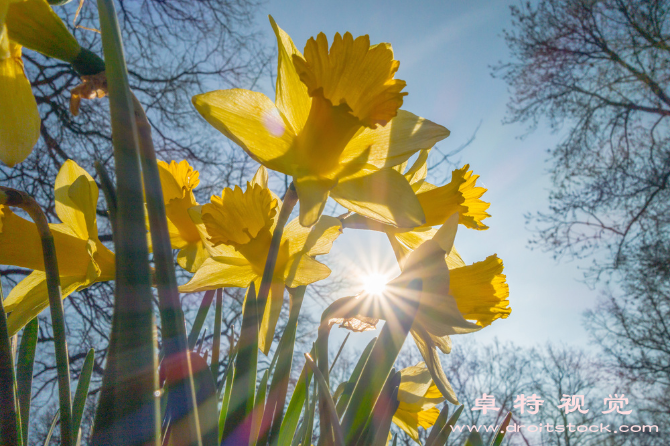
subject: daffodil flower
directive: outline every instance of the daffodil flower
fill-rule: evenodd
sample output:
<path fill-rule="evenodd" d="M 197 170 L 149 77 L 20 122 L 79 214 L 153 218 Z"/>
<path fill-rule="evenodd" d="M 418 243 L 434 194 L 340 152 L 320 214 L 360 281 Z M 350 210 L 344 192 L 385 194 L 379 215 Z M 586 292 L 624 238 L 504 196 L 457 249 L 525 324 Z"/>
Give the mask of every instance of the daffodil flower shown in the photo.
<path fill-rule="evenodd" d="M 199 173 L 185 159 L 180 162 L 173 161 L 169 164 L 163 161 L 158 161 L 158 165 L 165 206 L 171 245 L 173 249 L 179 249 L 177 260 L 181 267 L 190 272 L 195 272 L 202 264 L 208 256 L 207 251 L 196 226 L 191 219 L 187 209 L 198 205 L 192 190 L 199 185 Z"/>
<path fill-rule="evenodd" d="M 415 441 L 420 444 L 418 428 L 421 427 L 427 429 L 435 424 L 440 412 L 436 406 L 444 401 L 444 397 L 434 383 L 430 373 L 424 362 L 420 362 L 416 365 L 401 370 L 401 379 L 397 397 L 399 405 L 392 419 L 395 424 L 404 431 Z"/>
<path fill-rule="evenodd" d="M 422 225 L 411 228 L 399 228 L 384 224 L 359 214 L 350 215 L 343 220 L 343 228 L 350 228 L 375 230 L 387 233 L 396 250 L 414 250 L 423 242 L 432 238 L 436 231 L 435 226 L 443 224 L 452 214 L 459 213 L 459 223 L 471 229 L 484 230 L 489 229 L 482 221 L 490 216 L 486 211 L 490 204 L 480 199 L 486 191 L 484 187 L 475 186 L 479 175 L 474 175 L 467 165 L 453 171 L 451 180 L 448 184 L 438 187 L 426 181 L 428 150 L 423 150 L 413 165 L 403 173 L 413 189 L 426 217 L 426 222 Z M 401 173 L 406 167 L 406 163 L 395 168 Z"/>
<path fill-rule="evenodd" d="M 442 369 L 437 352 L 438 347 L 443 353 L 449 353 L 451 349 L 450 335 L 470 333 L 489 325 L 498 318 L 506 318 L 511 312 L 508 298 L 509 292 L 501 261 L 495 254 L 484 261 L 467 266 L 453 249 L 453 243 L 458 226 L 459 215 L 454 213 L 432 237 L 407 254 L 401 263 L 401 274 L 387 285 L 387 292 L 402 295 L 412 280 L 421 279 L 423 285 L 419 307 L 410 331 L 440 392 L 452 403 L 458 403 L 455 393 Z M 385 318 L 384 299 L 368 295 L 362 295 L 355 301 L 350 298 L 351 303 L 346 310 L 346 317 L 340 319 L 353 326 L 374 326 L 374 321 L 368 318 Z M 362 315 L 364 324 L 356 320 Z"/>
<path fill-rule="evenodd" d="M 329 49 L 326 36 L 322 33 L 307 42 L 304 56 L 298 51 L 290 37 L 270 18 L 278 43 L 278 72 L 275 103 L 261 93 L 241 89 L 221 90 L 195 96 L 192 103 L 207 121 L 240 146 L 254 159 L 270 169 L 292 176 L 300 202 L 300 223 L 306 227 L 316 223 L 329 196 L 348 209 L 390 225 L 402 227 L 416 227 L 426 223 L 423 211 L 410 186 L 401 174 L 392 167 L 404 162 L 419 150 L 429 148 L 450 134 L 446 128 L 399 109 L 403 101 L 405 82 L 393 78 L 400 62 L 394 60 L 391 45 L 384 43 L 371 46 L 367 35 L 355 38 L 349 33 L 336 35 Z"/>
<path fill-rule="evenodd" d="M 213 196 L 211 203 L 190 208 L 189 212 L 198 230 L 209 255 L 188 283 L 180 287 L 181 292 L 194 292 L 227 287 L 247 287 L 253 282 L 259 288 L 278 212 L 282 205 L 281 200 L 267 188 L 267 172 L 262 166 L 244 191 L 238 187 L 224 189 L 221 196 Z M 269 350 L 283 302 L 284 288 L 307 285 L 326 278 L 330 273 L 330 269 L 313 258 L 318 255 L 328 254 L 333 242 L 341 232 L 341 223 L 335 218 L 323 215 L 313 228 L 304 228 L 296 219 L 288 223 L 284 229 L 268 300 L 260 329 L 259 346 L 266 354 Z"/>
<path fill-rule="evenodd" d="M 74 64 L 80 56 L 82 49 L 46 0 L 0 0 L 0 117 L 0 160 L 11 167 L 23 161 L 30 154 L 40 135 L 40 119 L 35 98 L 32 93 L 30 83 L 25 74 L 22 58 L 22 45 L 50 57 L 54 57 Z"/>
<path fill-rule="evenodd" d="M 6 0 L 0 0 L 0 117 L 0 160 L 11 167 L 21 162 L 30 154 L 40 135 L 40 119 L 36 101 L 33 95 L 30 83 L 25 74 L 21 53 L 22 47 L 9 39 L 5 24 L 5 20 L 10 1 Z"/>
<path fill-rule="evenodd" d="M 55 184 L 55 211 L 62 223 L 49 225 L 53 235 L 55 244 L 63 298 L 96 282 L 113 280 L 115 275 L 115 258 L 113 253 L 101 243 L 98 237 L 96 210 L 98 195 L 98 188 L 92 177 L 72 160 L 68 160 L 62 166 L 57 176 Z M 15 286 L 4 301 L 5 310 L 9 313 L 8 320 L 8 331 L 12 336 L 49 305 L 41 243 L 35 224 L 15 214 L 7 206 L 0 206 L 0 264 L 9 265 L 35 270 Z"/>

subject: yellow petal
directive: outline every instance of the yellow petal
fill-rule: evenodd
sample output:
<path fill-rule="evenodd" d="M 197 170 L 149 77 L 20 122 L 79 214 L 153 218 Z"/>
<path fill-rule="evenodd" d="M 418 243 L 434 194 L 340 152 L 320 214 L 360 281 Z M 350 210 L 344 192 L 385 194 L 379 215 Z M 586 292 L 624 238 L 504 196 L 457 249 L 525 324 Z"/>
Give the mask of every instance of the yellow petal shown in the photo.
<path fill-rule="evenodd" d="M 40 117 L 30 84 L 24 72 L 20 47 L 10 42 L 10 56 L 4 59 L 0 57 L 0 117 L 0 160 L 11 167 L 23 161 L 30 154 L 40 135 Z M 3 28 L 0 24 L 0 32 Z M 4 39 L 0 35 L 0 40 Z"/>
<path fill-rule="evenodd" d="M 451 338 L 447 335 L 443 336 L 437 336 L 430 334 L 431 339 L 437 348 L 439 348 L 443 353 L 447 354 L 451 352 L 452 346 Z"/>
<path fill-rule="evenodd" d="M 195 272 L 209 256 L 209 255 L 202 241 L 198 240 L 198 241 L 187 245 L 180 250 L 177 257 L 177 262 L 181 267 L 190 272 Z"/>
<path fill-rule="evenodd" d="M 329 51 L 327 37 L 321 32 L 316 39 L 310 38 L 306 44 L 304 58 L 297 54 L 293 54 L 293 61 L 300 78 L 307 87 L 310 96 L 314 97 L 317 91 L 322 91 L 323 96 L 335 106 L 346 103 L 353 113 L 365 126 L 374 128 L 379 124 L 384 125 L 394 117 L 402 104 L 405 93 L 400 93 L 407 83 L 393 78 L 399 66 L 399 62 L 393 59 L 393 51 L 390 44 L 384 43 L 372 46 L 367 35 L 354 39 L 350 33 L 346 33 L 343 37 L 337 32 Z"/>
<path fill-rule="evenodd" d="M 425 362 L 434 384 L 436 385 L 440 392 L 447 400 L 453 404 L 459 404 L 457 397 L 453 388 L 449 382 L 442 368 L 439 356 L 428 332 L 419 325 L 415 324 L 411 331 L 414 340 Z"/>
<path fill-rule="evenodd" d="M 200 241 L 199 233 L 188 212 L 190 208 L 197 205 L 193 190 L 199 183 L 199 172 L 193 169 L 187 161 L 184 160 L 178 163 L 172 160 L 170 164 L 158 160 L 158 167 L 164 199 L 166 213 L 172 248 L 180 249 L 186 246 Z"/>
<path fill-rule="evenodd" d="M 0 205 L 0 265 L 11 265 L 34 270 L 44 270 L 44 264 L 41 241 L 34 223 L 16 215 L 8 207 Z M 67 276 L 74 275 L 85 275 L 91 260 L 87 250 L 87 241 L 77 237 L 62 225 L 50 225 L 53 234 L 60 274 Z"/>
<path fill-rule="evenodd" d="M 275 332 L 276 325 L 280 315 L 284 296 L 284 283 L 280 280 L 273 280 L 271 285 L 260 328 L 259 335 L 259 348 L 266 356 L 269 352 L 271 347 Z M 260 280 L 256 280 L 256 289 L 260 288 Z"/>
<path fill-rule="evenodd" d="M 438 418 L 440 413 L 439 409 L 434 407 L 418 413 L 418 425 L 423 428 L 427 429 L 434 425 Z"/>
<path fill-rule="evenodd" d="M 258 277 L 246 259 L 234 258 L 209 258 L 206 259 L 194 275 L 189 282 L 179 287 L 179 292 L 189 293 L 201 291 L 212 290 L 225 287 L 237 287 L 244 288 L 248 287 L 250 283 Z"/>
<path fill-rule="evenodd" d="M 282 238 L 288 243 L 289 247 L 288 251 L 291 256 L 302 252 L 310 256 L 323 255 L 329 253 L 334 241 L 342 232 L 342 226 L 339 220 L 333 217 L 323 215 L 315 225 L 310 228 L 306 228 L 300 224 L 298 219 L 294 219 L 285 226 Z"/>
<path fill-rule="evenodd" d="M 4 302 L 5 310 L 9 314 L 7 322 L 9 335 L 12 336 L 15 334 L 49 305 L 48 293 L 46 283 L 46 274 L 42 271 L 34 271 L 15 286 L 7 297 Z M 67 296 L 81 287 L 91 283 L 84 277 L 77 277 L 61 276 L 60 280 L 61 284 L 61 292 L 62 298 L 66 298 Z"/>
<path fill-rule="evenodd" d="M 493 254 L 485 260 L 471 265 L 451 270 L 451 291 L 454 295 L 459 309 L 467 319 L 476 320 L 478 325 L 484 327 L 489 325 L 498 318 L 507 318 L 511 312 L 509 305 L 509 290 L 503 270 L 503 261 Z"/>
<path fill-rule="evenodd" d="M 425 362 L 421 362 L 414 366 L 407 367 L 401 370 L 401 381 L 398 392 L 398 401 L 409 404 L 416 404 L 420 402 L 428 391 L 433 382 L 429 371 L 426 366 Z"/>
<path fill-rule="evenodd" d="M 295 287 L 310 284 L 326 278 L 330 275 L 331 271 L 328 267 L 309 256 L 305 255 L 295 256 L 290 262 L 285 274 L 287 287 Z"/>
<path fill-rule="evenodd" d="M 300 224 L 306 227 L 310 227 L 316 223 L 321 215 L 324 209 L 331 190 L 334 186 L 334 181 L 323 179 L 315 179 L 306 177 L 304 178 L 294 178 L 294 182 L 300 203 L 299 216 Z"/>
<path fill-rule="evenodd" d="M 28 1 L 11 2 L 6 18 L 6 22 L 10 39 L 24 46 L 47 56 L 70 62 L 74 61 L 80 53 L 81 48 L 74 37 L 69 31 L 59 16 L 55 13 L 46 0 L 26 0 Z"/>
<path fill-rule="evenodd" d="M 383 223 L 399 227 L 410 228 L 423 225 L 425 221 L 423 210 L 409 184 L 401 174 L 392 169 L 382 169 L 369 174 L 342 181 L 332 190 L 331 195 L 338 203 L 350 210 Z"/>
<path fill-rule="evenodd" d="M 431 226 L 441 224 L 450 216 L 455 213 L 460 214 L 459 222 L 467 227 L 480 230 L 489 228 L 480 221 L 490 216 L 485 211 L 491 205 L 479 199 L 487 189 L 475 186 L 478 175 L 472 175 L 472 171 L 468 171 L 470 165 L 466 165 L 462 168 L 454 170 L 452 174 L 452 179 L 450 183 L 421 193 L 416 193 L 426 216 L 426 225 Z"/>
<path fill-rule="evenodd" d="M 307 87 L 301 82 L 292 60 L 293 55 L 302 56 L 295 46 L 292 40 L 288 34 L 278 27 L 271 15 L 270 20 L 277 39 L 278 51 L 278 61 L 276 87 L 276 105 L 291 126 L 295 134 L 298 134 L 303 128 L 310 110 L 311 100 L 307 92 Z"/>
<path fill-rule="evenodd" d="M 236 246 L 247 244 L 258 236 L 259 232 L 270 229 L 276 214 L 277 201 L 273 198 L 269 190 L 257 185 L 248 184 L 245 192 L 238 185 L 233 189 L 227 188 L 222 191 L 221 197 L 212 196 L 211 203 L 205 204 L 202 208 L 202 219 L 210 236 L 210 240 L 214 245 L 225 244 Z"/>
<path fill-rule="evenodd" d="M 398 115 L 391 120 L 386 126 L 373 129 L 367 128 L 355 136 L 344 149 L 340 159 L 340 163 L 356 163 L 359 156 L 364 150 L 369 149 L 369 153 L 365 162 L 379 168 L 394 166 L 404 162 L 419 150 L 429 149 L 448 136 L 450 132 L 442 126 L 403 110 L 399 110 Z"/>
<path fill-rule="evenodd" d="M 263 188 L 268 189 L 268 179 L 269 181 L 267 169 L 261 165 L 258 169 L 251 181 L 251 184 L 260 186 Z"/>
<path fill-rule="evenodd" d="M 82 239 L 98 239 L 96 209 L 98 197 L 98 188 L 92 177 L 72 160 L 67 160 L 60 169 L 55 182 L 55 207 L 58 217 L 66 224 Z"/>
<path fill-rule="evenodd" d="M 295 138 L 295 134 L 285 120 L 281 113 L 267 96 L 260 93 L 239 89 L 215 91 L 194 96 L 192 102 L 200 114 L 213 126 L 245 150 L 253 159 L 271 169 L 292 176 L 296 171 L 297 160 L 293 158 L 294 154 L 290 150 Z"/>
<path fill-rule="evenodd" d="M 418 416 L 416 413 L 410 412 L 403 410 L 396 410 L 392 420 L 397 426 L 405 432 L 416 442 L 420 444 L 419 440 L 418 431 Z"/>

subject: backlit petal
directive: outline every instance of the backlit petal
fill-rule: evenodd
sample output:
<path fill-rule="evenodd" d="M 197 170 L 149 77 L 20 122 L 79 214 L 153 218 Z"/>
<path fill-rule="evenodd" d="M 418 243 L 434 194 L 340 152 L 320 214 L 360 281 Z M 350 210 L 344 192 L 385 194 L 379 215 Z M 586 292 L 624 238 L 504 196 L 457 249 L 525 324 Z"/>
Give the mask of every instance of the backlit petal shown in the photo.
<path fill-rule="evenodd" d="M 21 58 L 21 51 L 19 46 L 7 41 L 6 33 L 4 33 L 5 44 L 9 43 L 9 57 L 4 58 L 0 57 L 0 117 L 0 160 L 11 167 L 25 160 L 32 150 L 40 135 L 40 118 L 35 99 L 33 95 L 30 83 L 26 77 Z M 0 47 L 3 39 L 2 25 L 0 25 Z"/>
<path fill-rule="evenodd" d="M 194 96 L 192 102 L 200 114 L 213 126 L 245 150 L 253 159 L 269 168 L 292 176 L 296 170 L 297 161 L 290 150 L 295 138 L 295 134 L 271 100 L 261 93 L 238 89 L 220 90 Z"/>
<path fill-rule="evenodd" d="M 69 226 L 81 239 L 98 239 L 96 209 L 98 198 L 98 188 L 92 177 L 72 160 L 67 160 L 60 169 L 55 182 L 55 206 L 56 212 L 61 221 Z"/>
<path fill-rule="evenodd" d="M 16 215 L 8 207 L 0 205 L 0 265 L 11 265 L 34 270 L 44 270 L 44 264 L 41 241 L 34 223 Z M 60 274 L 68 276 L 73 275 L 85 275 L 91 259 L 87 251 L 87 241 L 79 238 L 64 225 L 50 225 L 53 234 Z"/>
<path fill-rule="evenodd" d="M 194 275 L 189 282 L 179 287 L 180 292 L 188 293 L 200 291 L 213 290 L 225 287 L 235 287 L 244 288 L 248 287 L 250 283 L 258 277 L 250 265 L 245 259 L 233 258 L 210 258 L 206 259 Z"/>
<path fill-rule="evenodd" d="M 7 321 L 9 336 L 13 336 L 29 322 L 49 306 L 49 301 L 46 283 L 46 273 L 42 271 L 34 271 L 15 286 L 4 301 L 5 311 L 9 313 Z M 90 283 L 85 277 L 60 276 L 62 298 L 66 298 L 70 294 L 79 288 Z"/>
<path fill-rule="evenodd" d="M 324 209 L 331 190 L 334 186 L 335 182 L 325 179 L 315 179 L 307 177 L 303 178 L 294 178 L 294 182 L 300 203 L 299 216 L 300 224 L 306 227 L 310 227 L 316 223 L 321 215 Z"/>
<path fill-rule="evenodd" d="M 286 284 L 290 287 L 295 287 L 310 284 L 326 278 L 330 275 L 331 271 L 328 267 L 309 256 L 305 255 L 300 255 L 293 258 L 287 269 L 286 276 Z"/>
<path fill-rule="evenodd" d="M 285 288 L 284 283 L 280 280 L 274 280 L 272 281 L 266 305 L 259 332 L 259 349 L 266 355 L 269 353 L 274 337 L 276 326 L 282 309 Z M 260 288 L 260 280 L 256 280 L 256 288 Z"/>
<path fill-rule="evenodd" d="M 403 175 L 392 169 L 383 169 L 369 174 L 342 181 L 333 189 L 331 196 L 340 204 L 346 208 L 357 213 L 393 226 L 408 228 L 420 226 L 426 221 L 420 204 L 410 186 Z"/>
<path fill-rule="evenodd" d="M 365 163 L 381 168 L 394 166 L 404 162 L 419 150 L 429 149 L 448 136 L 450 132 L 442 126 L 403 110 L 399 110 L 397 115 L 385 126 L 373 129 L 367 128 L 360 132 L 349 142 L 341 156 L 341 163 L 355 162 L 359 155 L 369 148 L 369 154 Z"/>
<path fill-rule="evenodd" d="M 190 272 L 195 272 L 209 256 L 209 255 L 202 241 L 198 240 L 197 242 L 194 242 L 187 245 L 180 250 L 177 257 L 177 262 L 181 267 Z"/>
<path fill-rule="evenodd" d="M 300 78 L 294 66 L 292 59 L 293 55 L 303 56 L 295 46 L 289 35 L 279 27 L 270 15 L 270 21 L 277 39 L 278 51 L 278 59 L 276 89 L 276 105 L 291 126 L 295 134 L 298 134 L 304 125 L 310 110 L 311 100 L 308 94 L 306 85 L 301 82 Z"/>
<path fill-rule="evenodd" d="M 444 372 L 435 346 L 428 332 L 419 325 L 415 324 L 411 331 L 414 340 L 425 362 L 434 383 L 445 398 L 453 404 L 459 404 L 457 397 L 453 388 L 449 382 Z"/>
<path fill-rule="evenodd" d="M 342 225 L 338 219 L 330 216 L 323 215 L 315 225 L 310 228 L 306 228 L 300 224 L 298 219 L 294 219 L 285 226 L 282 239 L 286 240 L 289 245 L 289 255 L 294 255 L 299 253 L 303 253 L 310 256 L 323 255 L 327 254 L 330 250 L 334 241 L 342 232 Z"/>

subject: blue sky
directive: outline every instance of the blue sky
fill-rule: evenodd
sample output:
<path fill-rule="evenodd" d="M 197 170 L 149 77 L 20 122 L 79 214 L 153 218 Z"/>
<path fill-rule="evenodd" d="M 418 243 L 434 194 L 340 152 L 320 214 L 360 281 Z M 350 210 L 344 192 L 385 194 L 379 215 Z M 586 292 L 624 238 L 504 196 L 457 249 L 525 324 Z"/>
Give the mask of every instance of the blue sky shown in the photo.
<path fill-rule="evenodd" d="M 582 325 L 582 312 L 594 305 L 598 294 L 579 281 L 582 275 L 576 262 L 556 263 L 550 253 L 528 250 L 527 242 L 531 234 L 525 225 L 524 214 L 546 209 L 550 181 L 547 172 L 547 152 L 561 137 L 541 128 L 524 138 L 527 129 L 521 125 L 502 125 L 509 94 L 504 81 L 490 77 L 490 66 L 510 58 L 501 31 L 510 25 L 509 1 L 460 1 L 285 1 L 271 0 L 262 7 L 258 23 L 268 39 L 273 39 L 266 15 L 271 14 L 282 28 L 290 34 L 298 48 L 302 49 L 308 38 L 324 31 L 330 42 L 335 32 L 350 32 L 355 36 L 369 33 L 372 43 L 390 42 L 401 65 L 396 77 L 407 81 L 407 95 L 403 108 L 443 125 L 451 130 L 451 136 L 437 146 L 446 153 L 466 142 L 481 123 L 474 142 L 455 159 L 463 164 L 468 163 L 488 190 L 484 197 L 490 204 L 489 231 L 473 231 L 460 226 L 455 245 L 467 263 L 478 261 L 495 252 L 504 260 L 513 315 L 471 336 L 482 343 L 495 338 L 531 346 L 551 340 L 586 347 L 589 338 Z M 333 253 L 339 265 L 349 265 L 344 274 L 352 274 L 359 264 L 369 269 L 372 264 L 395 266 L 392 252 L 384 236 L 367 232 L 346 232 L 337 243 Z"/>

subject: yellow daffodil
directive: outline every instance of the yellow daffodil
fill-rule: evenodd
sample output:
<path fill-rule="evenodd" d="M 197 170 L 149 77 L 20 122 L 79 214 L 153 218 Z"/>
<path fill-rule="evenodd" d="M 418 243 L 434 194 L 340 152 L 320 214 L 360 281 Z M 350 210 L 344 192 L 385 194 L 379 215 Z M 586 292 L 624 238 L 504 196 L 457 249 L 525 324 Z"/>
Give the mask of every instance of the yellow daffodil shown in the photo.
<path fill-rule="evenodd" d="M 98 240 L 96 209 L 98 194 L 98 188 L 92 177 L 72 160 L 68 160 L 62 166 L 57 176 L 55 184 L 55 210 L 62 223 L 58 224 L 50 224 L 55 243 L 63 298 L 96 282 L 113 280 L 115 273 L 115 255 Z M 4 301 L 5 310 L 9 313 L 8 320 L 8 332 L 13 335 L 49 305 L 41 243 L 35 224 L 16 215 L 7 206 L 0 206 L 0 264 L 16 266 L 35 270 L 15 286 Z"/>
<path fill-rule="evenodd" d="M 27 46 L 46 55 L 70 62 L 75 60 L 81 51 L 81 47 L 49 5 L 46 0 L 0 0 L 0 160 L 11 167 L 23 161 L 30 154 L 40 135 L 40 120 L 36 101 L 33 95 L 30 83 L 26 76 L 22 59 L 22 46 Z"/>
<path fill-rule="evenodd" d="M 427 170 L 427 158 L 429 150 L 423 150 L 415 162 L 404 174 L 413 189 L 426 217 L 425 224 L 412 228 L 398 228 L 378 222 L 359 214 L 354 214 L 343 219 L 343 228 L 369 229 L 386 232 L 394 245 L 394 249 L 416 249 L 421 243 L 432 238 L 436 230 L 433 226 L 442 225 L 454 212 L 459 214 L 459 223 L 471 229 L 484 230 L 489 228 L 481 221 L 490 216 L 486 211 L 490 204 L 481 200 L 482 195 L 486 192 L 486 188 L 475 186 L 479 175 L 473 175 L 468 165 L 453 171 L 451 180 L 448 184 L 438 187 L 425 181 Z M 404 164 L 398 167 L 399 172 L 405 169 Z"/>
<path fill-rule="evenodd" d="M 443 395 L 452 403 L 457 403 L 456 396 L 443 371 L 437 353 L 438 348 L 445 353 L 450 353 L 451 343 L 449 335 L 473 332 L 489 325 L 498 318 L 507 318 L 511 311 L 508 298 L 509 292 L 505 277 L 502 273 L 503 267 L 502 261 L 495 255 L 488 257 L 485 261 L 466 266 L 453 248 L 453 242 L 458 225 L 459 215 L 454 213 L 441 228 L 436 231 L 432 239 L 425 242 L 407 256 L 405 262 L 401 264 L 402 272 L 400 276 L 388 285 L 393 289 L 394 285 L 400 292 L 413 278 L 420 278 L 424 281 L 420 305 L 411 330 L 414 339 L 425 361 L 433 379 Z"/>
<path fill-rule="evenodd" d="M 400 276 L 387 284 L 387 292 L 402 295 L 412 280 L 421 279 L 423 285 L 418 310 L 410 331 L 441 394 L 452 403 L 457 404 L 458 400 L 442 369 L 437 352 L 438 348 L 446 354 L 452 349 L 449 335 L 470 333 L 481 329 L 499 318 L 506 318 L 511 312 L 508 299 L 509 292 L 503 270 L 502 261 L 494 255 L 481 262 L 467 267 L 452 247 L 459 221 L 459 214 L 453 214 L 433 236 L 402 258 Z M 375 321 L 368 318 L 385 318 L 384 305 L 379 303 L 374 296 L 362 295 L 353 305 L 354 310 L 348 310 L 347 319 L 363 317 L 362 323 L 348 321 L 349 325 L 374 327 Z"/>
<path fill-rule="evenodd" d="M 30 154 L 40 135 L 40 120 L 36 101 L 33 95 L 30 83 L 26 76 L 21 55 L 22 50 L 21 46 L 9 40 L 7 30 L 4 21 L 9 4 L 8 0 L 0 0 L 0 118 L 0 160 L 11 167 L 22 161 Z"/>
<path fill-rule="evenodd" d="M 171 245 L 173 249 L 179 249 L 177 260 L 180 266 L 190 272 L 195 272 L 202 264 L 208 256 L 207 251 L 196 226 L 191 219 L 187 209 L 198 205 L 192 190 L 199 185 L 199 173 L 185 159 L 180 162 L 173 161 L 169 164 L 163 161 L 158 161 L 159 172 L 162 186 Z"/>
<path fill-rule="evenodd" d="M 430 373 L 423 361 L 415 365 L 401 370 L 401 379 L 397 397 L 399 405 L 393 417 L 393 422 L 410 436 L 414 440 L 420 445 L 418 427 L 427 429 L 435 424 L 440 412 L 436 406 L 444 401 L 444 397 L 434 383 Z"/>
<path fill-rule="evenodd" d="M 420 204 L 408 183 L 401 174 L 392 167 L 402 163 L 419 150 L 429 148 L 450 134 L 446 128 L 399 109 L 403 101 L 405 82 L 393 78 L 399 66 L 388 43 L 370 45 L 368 35 L 355 38 L 349 33 L 336 35 L 329 49 L 326 36 L 322 33 L 307 42 L 304 55 L 299 52 L 288 35 L 270 18 L 279 45 L 278 72 L 275 103 L 261 93 L 239 89 L 221 90 L 195 96 L 192 103 L 207 121 L 240 146 L 253 158 L 268 168 L 292 176 L 300 201 L 300 224 L 310 227 L 319 219 L 329 195 L 346 208 L 389 225 L 404 227 L 416 227 L 426 223 Z"/>
<path fill-rule="evenodd" d="M 193 292 L 228 287 L 247 287 L 253 282 L 259 288 L 274 227 L 282 202 L 267 188 L 267 172 L 263 166 L 244 191 L 238 187 L 224 189 L 221 196 L 213 196 L 211 203 L 190 208 L 190 214 L 210 255 L 197 270 L 191 280 L 179 289 L 183 292 Z M 259 346 L 266 354 L 269 350 L 282 304 L 285 286 L 294 287 L 310 284 L 329 276 L 331 270 L 313 257 L 328 253 L 334 241 L 341 232 L 341 225 L 336 218 L 323 216 L 311 230 L 300 225 L 297 219 L 288 223 L 284 229 L 272 283 L 259 335 Z"/>

